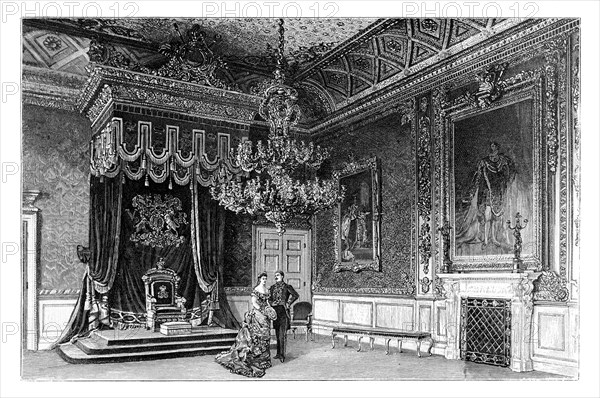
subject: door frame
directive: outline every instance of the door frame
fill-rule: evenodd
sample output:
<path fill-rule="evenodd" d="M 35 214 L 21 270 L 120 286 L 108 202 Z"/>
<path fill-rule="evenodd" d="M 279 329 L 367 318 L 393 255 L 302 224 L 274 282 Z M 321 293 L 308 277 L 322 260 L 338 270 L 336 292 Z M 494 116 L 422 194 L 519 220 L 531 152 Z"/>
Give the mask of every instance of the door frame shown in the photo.
<path fill-rule="evenodd" d="M 38 309 L 37 284 L 38 256 L 38 215 L 39 209 L 32 206 L 28 206 L 23 208 L 21 216 L 21 230 L 22 234 L 21 241 L 23 250 L 22 257 L 22 306 L 22 336 L 25 342 L 24 347 L 29 350 L 38 350 L 39 337 L 37 309 Z"/>
<path fill-rule="evenodd" d="M 306 271 L 307 279 L 305 282 L 307 285 L 308 296 L 305 301 L 312 303 L 312 288 L 313 266 L 312 239 L 312 230 L 309 228 L 304 229 L 300 228 L 287 228 L 285 232 L 295 232 L 306 233 L 306 247 L 307 251 L 306 260 Z M 257 253 L 260 248 L 260 241 L 259 243 L 260 232 L 264 231 L 277 234 L 276 228 L 265 225 L 253 225 L 252 230 L 252 289 L 254 289 L 258 274 L 257 270 L 258 266 L 257 262 L 258 258 Z"/>

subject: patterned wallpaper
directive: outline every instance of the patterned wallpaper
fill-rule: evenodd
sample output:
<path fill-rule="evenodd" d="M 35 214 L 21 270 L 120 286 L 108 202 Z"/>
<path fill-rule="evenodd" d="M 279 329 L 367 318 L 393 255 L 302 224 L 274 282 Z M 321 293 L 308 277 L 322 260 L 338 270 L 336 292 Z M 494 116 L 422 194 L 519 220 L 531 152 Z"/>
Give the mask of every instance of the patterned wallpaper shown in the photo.
<path fill-rule="evenodd" d="M 38 288 L 45 289 L 80 289 L 85 266 L 79 262 L 75 248 L 79 244 L 88 245 L 89 171 L 89 153 L 88 144 L 91 133 L 88 120 L 76 113 L 24 104 L 23 109 L 22 143 L 23 153 L 23 190 L 34 189 L 42 191 L 34 205 L 41 209 L 39 218 L 41 226 L 40 247 L 40 278 Z"/>
<path fill-rule="evenodd" d="M 227 287 L 250 287 L 252 283 L 252 220 L 250 216 L 244 215 L 237 215 L 230 211 L 226 211 L 226 220 L 224 249 L 225 253 L 224 260 L 224 285 Z"/>
<path fill-rule="evenodd" d="M 334 239 L 333 226 L 337 219 L 337 210 L 331 210 L 318 215 L 316 222 L 316 262 L 313 277 L 315 292 L 352 293 L 369 293 L 411 295 L 415 294 L 415 271 L 413 255 L 413 218 L 415 210 L 415 195 L 414 158 L 410 133 L 410 125 L 400 125 L 400 115 L 394 114 L 381 120 L 357 129 L 352 128 L 341 137 L 321 144 L 336 148 L 332 161 L 334 165 L 348 160 L 351 154 L 357 159 L 377 156 L 381 163 L 382 199 L 381 247 L 382 253 L 382 272 L 364 271 L 360 273 L 348 272 L 334 272 Z"/>

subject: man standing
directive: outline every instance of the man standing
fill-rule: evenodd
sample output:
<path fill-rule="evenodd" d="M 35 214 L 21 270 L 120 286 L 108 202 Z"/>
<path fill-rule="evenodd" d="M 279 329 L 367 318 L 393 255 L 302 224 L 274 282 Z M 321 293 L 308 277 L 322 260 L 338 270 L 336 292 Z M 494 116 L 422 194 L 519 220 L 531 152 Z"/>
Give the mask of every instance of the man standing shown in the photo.
<path fill-rule="evenodd" d="M 277 344 L 277 354 L 273 359 L 279 359 L 283 363 L 285 359 L 285 351 L 287 330 L 289 330 L 291 321 L 289 312 L 292 304 L 299 298 L 299 296 L 292 286 L 283 281 L 284 276 L 284 272 L 280 270 L 275 272 L 275 279 L 276 283 L 269 288 L 270 294 L 271 305 L 277 313 L 277 319 L 273 321 L 273 326 L 276 332 Z"/>

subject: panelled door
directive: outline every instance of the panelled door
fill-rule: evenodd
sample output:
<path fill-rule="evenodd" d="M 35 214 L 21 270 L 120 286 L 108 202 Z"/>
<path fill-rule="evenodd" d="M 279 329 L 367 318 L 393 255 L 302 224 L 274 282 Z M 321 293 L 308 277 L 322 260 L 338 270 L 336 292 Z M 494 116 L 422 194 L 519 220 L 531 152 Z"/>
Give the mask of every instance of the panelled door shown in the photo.
<path fill-rule="evenodd" d="M 281 237 L 273 228 L 257 227 L 256 230 L 254 246 L 255 259 L 254 266 L 254 280 L 256 281 L 257 275 L 264 271 L 268 273 L 268 286 L 274 284 L 274 272 L 279 269 L 283 270 L 285 274 L 284 280 L 296 290 L 300 296 L 299 301 L 311 301 L 311 292 L 310 288 L 311 276 L 311 272 L 309 231 L 303 230 L 287 230 Z"/>

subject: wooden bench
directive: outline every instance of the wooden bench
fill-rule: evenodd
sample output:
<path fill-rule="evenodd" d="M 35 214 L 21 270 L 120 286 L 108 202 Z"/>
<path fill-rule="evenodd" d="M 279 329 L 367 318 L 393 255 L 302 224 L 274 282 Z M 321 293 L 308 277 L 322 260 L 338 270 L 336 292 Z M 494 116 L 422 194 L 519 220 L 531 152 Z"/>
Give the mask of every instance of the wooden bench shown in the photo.
<path fill-rule="evenodd" d="M 332 349 L 335 348 L 335 337 L 338 335 L 344 335 L 344 346 L 347 346 L 348 336 L 358 336 L 358 351 L 361 352 L 361 341 L 363 337 L 369 337 L 371 350 L 373 350 L 375 337 L 383 338 L 386 342 L 386 355 L 390 354 L 389 344 L 391 339 L 395 339 L 397 340 L 399 352 L 402 352 L 402 340 L 412 340 L 416 341 L 417 352 L 417 356 L 421 357 L 420 349 L 422 340 L 426 340 L 430 342 L 427 353 L 431 356 L 431 352 L 434 342 L 430 332 L 416 332 L 389 330 L 384 329 L 366 328 L 338 327 L 334 327 L 332 331 Z"/>

